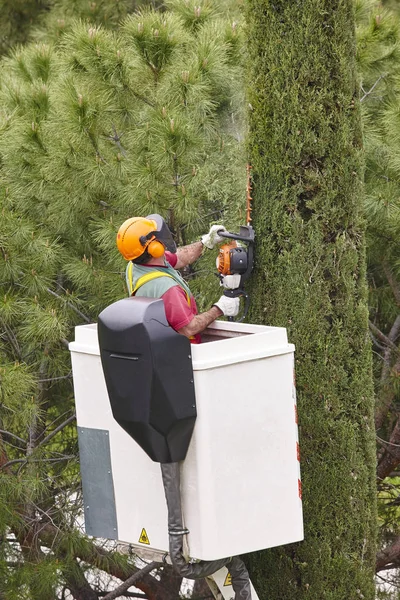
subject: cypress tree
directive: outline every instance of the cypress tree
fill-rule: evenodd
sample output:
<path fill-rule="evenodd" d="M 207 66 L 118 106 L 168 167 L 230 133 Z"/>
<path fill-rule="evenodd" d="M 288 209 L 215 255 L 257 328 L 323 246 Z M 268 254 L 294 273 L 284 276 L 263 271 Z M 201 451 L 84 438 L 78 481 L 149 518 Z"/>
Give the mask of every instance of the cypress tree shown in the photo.
<path fill-rule="evenodd" d="M 250 127 L 249 152 L 254 178 L 254 225 L 257 233 L 256 262 L 252 285 L 252 321 L 287 327 L 290 341 L 296 343 L 296 374 L 299 416 L 305 534 L 305 542 L 253 555 L 248 560 L 251 576 L 260 597 L 272 600 L 373 599 L 376 526 L 375 456 L 370 343 L 368 337 L 368 323 L 364 229 L 361 205 L 363 190 L 363 158 L 359 100 L 359 85 L 355 71 L 355 35 L 353 3 L 349 0 L 305 0 L 294 2 L 283 0 L 247 0 L 248 27 Z"/>

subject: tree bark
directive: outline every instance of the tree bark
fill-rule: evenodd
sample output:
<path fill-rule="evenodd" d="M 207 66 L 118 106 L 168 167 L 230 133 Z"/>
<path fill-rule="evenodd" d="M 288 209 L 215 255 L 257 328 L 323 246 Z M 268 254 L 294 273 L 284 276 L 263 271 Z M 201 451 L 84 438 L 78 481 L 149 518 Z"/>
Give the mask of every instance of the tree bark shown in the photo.
<path fill-rule="evenodd" d="M 74 560 L 74 566 L 73 570 L 68 569 L 64 571 L 65 578 L 66 584 L 72 595 L 75 600 L 98 600 L 97 594 L 92 588 L 88 582 L 78 562 Z"/>
<path fill-rule="evenodd" d="M 393 543 L 377 553 L 376 568 L 376 572 L 377 572 L 391 568 L 398 568 L 400 565 L 400 536 L 398 536 Z"/>
<path fill-rule="evenodd" d="M 393 429 L 390 437 L 389 442 L 384 443 L 385 450 L 379 462 L 377 469 L 377 478 L 381 481 L 391 473 L 400 463 L 400 416 L 399 416 Z"/>
<path fill-rule="evenodd" d="M 193 592 L 191 600 L 214 600 L 214 598 L 207 583 L 205 579 L 201 579 L 196 581 L 194 585 Z"/>
<path fill-rule="evenodd" d="M 395 392 L 391 380 L 391 375 L 392 373 L 396 375 L 400 372 L 400 358 L 397 351 L 397 360 L 393 363 L 392 357 L 394 350 L 392 346 L 387 345 L 383 357 L 384 363 L 383 363 L 380 387 L 376 401 L 375 416 L 375 427 L 377 431 L 382 427 L 386 418 L 391 405 L 395 396 Z M 400 327 L 400 316 L 398 316 L 395 321 L 388 335 L 388 339 L 393 345 L 399 333 Z"/>
<path fill-rule="evenodd" d="M 123 595 L 129 588 L 135 585 L 136 588 L 139 583 L 141 579 L 148 573 L 149 573 L 160 565 L 156 562 L 153 562 L 148 565 L 135 573 L 126 579 L 122 584 L 112 591 L 107 594 L 104 598 L 104 600 L 114 600 L 119 597 Z"/>
<path fill-rule="evenodd" d="M 179 594 L 181 587 L 183 578 L 177 573 L 171 565 L 165 564 L 161 572 L 160 583 L 160 587 L 168 594 L 173 598 L 174 597 L 179 598 Z"/>

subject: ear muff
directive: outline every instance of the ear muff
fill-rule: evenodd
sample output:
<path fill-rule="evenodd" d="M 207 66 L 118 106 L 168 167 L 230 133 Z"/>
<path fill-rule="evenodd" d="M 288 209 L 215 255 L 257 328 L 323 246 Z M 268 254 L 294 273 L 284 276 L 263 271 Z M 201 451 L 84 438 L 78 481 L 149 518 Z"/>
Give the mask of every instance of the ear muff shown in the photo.
<path fill-rule="evenodd" d="M 165 247 L 160 241 L 156 240 L 155 236 L 149 241 L 147 236 L 141 236 L 139 239 L 140 242 L 144 247 L 148 254 L 154 258 L 159 258 L 163 256 L 165 252 Z"/>
<path fill-rule="evenodd" d="M 165 252 L 165 249 L 162 243 L 156 240 L 152 240 L 149 244 L 146 249 L 149 254 L 154 258 L 159 258 L 163 256 Z"/>

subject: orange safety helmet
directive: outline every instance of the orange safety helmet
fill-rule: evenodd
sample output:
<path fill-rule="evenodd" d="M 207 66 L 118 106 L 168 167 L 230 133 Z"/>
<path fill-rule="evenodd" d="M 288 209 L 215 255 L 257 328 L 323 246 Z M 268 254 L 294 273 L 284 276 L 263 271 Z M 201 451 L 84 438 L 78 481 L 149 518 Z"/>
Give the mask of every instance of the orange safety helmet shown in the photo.
<path fill-rule="evenodd" d="M 174 253 L 176 252 L 176 246 L 171 234 L 163 218 L 157 214 L 153 214 L 146 217 L 136 217 L 126 220 L 119 229 L 117 236 L 117 246 L 119 251 L 126 260 L 136 260 L 146 252 L 152 257 L 157 258 L 162 257 L 166 249 Z"/>

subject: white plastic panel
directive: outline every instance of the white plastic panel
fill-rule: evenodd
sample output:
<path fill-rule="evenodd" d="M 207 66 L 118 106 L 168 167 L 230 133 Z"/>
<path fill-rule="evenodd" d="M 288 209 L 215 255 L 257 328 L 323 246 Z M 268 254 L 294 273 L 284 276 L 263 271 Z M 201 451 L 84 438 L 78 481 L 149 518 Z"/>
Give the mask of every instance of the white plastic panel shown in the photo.
<path fill-rule="evenodd" d="M 205 339 L 217 340 L 192 346 L 192 355 L 198 417 L 187 457 L 182 466 L 182 495 L 185 521 L 191 533 L 187 536 L 192 557 L 210 560 L 298 541 L 303 538 L 302 507 L 299 492 L 299 465 L 297 455 L 297 426 L 295 418 L 295 396 L 293 392 L 293 345 L 288 344 L 285 329 L 245 324 L 218 322 L 208 329 Z M 153 462 L 113 419 L 101 367 L 95 324 L 76 327 L 76 342 L 70 344 L 72 358 L 78 426 L 110 430 L 111 458 L 119 536 L 119 540 L 168 551 L 167 514 L 159 464 Z"/>
<path fill-rule="evenodd" d="M 107 429 L 110 434 L 111 460 L 118 528 L 119 539 L 133 544 L 139 544 L 143 527 L 151 544 L 143 546 L 168 551 L 167 512 L 159 464 L 152 461 L 137 444 L 118 424 L 113 418 L 107 392 L 99 355 L 94 353 L 89 354 L 71 351 L 78 427 L 92 427 L 98 429 Z M 94 344 L 89 350 L 97 349 L 96 329 L 92 329 Z M 86 334 L 91 326 L 81 326 Z M 91 532 L 95 531 L 91 523 Z M 99 533 L 102 528 L 99 523 Z M 107 501 L 105 495 L 103 500 Z"/>
<path fill-rule="evenodd" d="M 212 578 L 216 584 L 224 600 L 234 600 L 235 593 L 232 586 L 231 582 L 231 578 L 227 568 L 224 567 L 212 575 Z M 251 592 L 251 596 L 252 600 L 259 600 L 259 598 L 251 582 L 250 581 Z"/>

